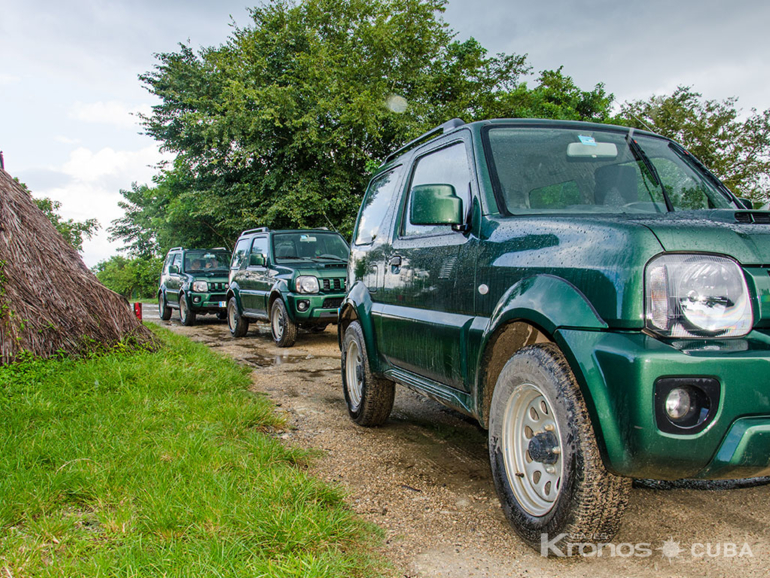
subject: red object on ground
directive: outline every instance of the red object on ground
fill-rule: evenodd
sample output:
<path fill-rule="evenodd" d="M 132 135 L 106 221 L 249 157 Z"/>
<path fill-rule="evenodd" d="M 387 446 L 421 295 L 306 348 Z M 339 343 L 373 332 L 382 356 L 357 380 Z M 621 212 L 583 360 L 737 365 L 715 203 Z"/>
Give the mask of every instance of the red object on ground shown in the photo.
<path fill-rule="evenodd" d="M 134 312 L 138 320 L 142 321 L 142 303 L 138 302 L 134 303 Z"/>

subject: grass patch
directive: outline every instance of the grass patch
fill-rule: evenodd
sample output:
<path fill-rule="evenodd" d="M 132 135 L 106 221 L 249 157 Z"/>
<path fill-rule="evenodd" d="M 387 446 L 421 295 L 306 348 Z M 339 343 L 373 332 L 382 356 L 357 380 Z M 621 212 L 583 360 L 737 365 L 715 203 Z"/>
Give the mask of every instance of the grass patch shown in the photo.
<path fill-rule="evenodd" d="M 212 576 L 329 577 L 378 575 L 378 562 L 368 554 L 379 533 L 346 509 L 339 491 L 303 473 L 307 453 L 282 446 L 268 434 L 283 424 L 266 398 L 249 393 L 249 371 L 187 339 L 158 328 L 163 347 L 158 352 L 114 353 L 90 360 L 36 361 L 0 368 L 0 576 Z"/>

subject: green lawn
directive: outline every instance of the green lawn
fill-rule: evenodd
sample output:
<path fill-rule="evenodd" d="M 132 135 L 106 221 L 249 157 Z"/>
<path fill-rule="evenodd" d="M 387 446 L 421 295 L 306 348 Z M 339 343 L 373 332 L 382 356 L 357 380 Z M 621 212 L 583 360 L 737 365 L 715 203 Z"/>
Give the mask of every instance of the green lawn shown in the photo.
<path fill-rule="evenodd" d="M 307 454 L 285 447 L 269 434 L 283 425 L 266 398 L 249 393 L 249 371 L 195 343 L 161 329 L 155 329 L 165 345 L 158 353 L 117 353 L 90 360 L 31 362 L 0 369 L 0 576 L 168 576 L 311 577 L 376 576 L 383 567 L 370 548 L 380 540 L 379 531 L 358 519 L 343 503 L 340 491 L 305 474 Z"/>

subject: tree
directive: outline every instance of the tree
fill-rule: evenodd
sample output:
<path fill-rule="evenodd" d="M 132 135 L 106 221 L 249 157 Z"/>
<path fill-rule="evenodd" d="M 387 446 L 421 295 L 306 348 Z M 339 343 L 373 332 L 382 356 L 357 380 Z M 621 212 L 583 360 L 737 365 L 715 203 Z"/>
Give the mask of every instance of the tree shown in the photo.
<path fill-rule="evenodd" d="M 117 255 L 97 264 L 93 270 L 99 280 L 107 287 L 129 299 L 134 298 L 151 298 L 155 296 L 158 288 L 158 281 L 163 261 L 162 258 L 128 258 Z"/>
<path fill-rule="evenodd" d="M 680 86 L 671 96 L 653 96 L 649 99 L 624 103 L 621 108 L 621 121 L 638 128 L 647 128 L 681 143 L 723 181 L 731 189 L 739 196 L 749 198 L 757 204 L 770 202 L 770 109 L 760 114 L 754 109 L 743 119 L 735 97 L 720 101 L 703 99 L 701 94 L 693 91 L 691 87 Z"/>
<path fill-rule="evenodd" d="M 293 227 L 329 226 L 349 235 L 371 170 L 402 143 L 457 115 L 467 121 L 498 116 L 537 116 L 600 120 L 608 118 L 612 99 L 599 84 L 592 92 L 581 91 L 560 71 L 543 72 L 535 89 L 529 89 L 521 79 L 531 71 L 524 56 L 499 54 L 491 57 L 476 40 L 456 41 L 453 33 L 440 17 L 446 0 L 308 0 L 298 3 L 274 0 L 251 10 L 252 25 L 235 29 L 225 45 L 196 52 L 182 44 L 178 52 L 160 54 L 155 69 L 139 77 L 161 102 L 142 120 L 148 133 L 161 142 L 164 149 L 178 154 L 175 163 L 157 179 L 153 189 L 125 191 L 127 215 L 110 229 L 114 238 L 125 238 L 141 253 L 141 231 L 149 226 L 160 249 L 167 248 L 168 241 L 230 245 L 242 229 L 256 226 Z"/>

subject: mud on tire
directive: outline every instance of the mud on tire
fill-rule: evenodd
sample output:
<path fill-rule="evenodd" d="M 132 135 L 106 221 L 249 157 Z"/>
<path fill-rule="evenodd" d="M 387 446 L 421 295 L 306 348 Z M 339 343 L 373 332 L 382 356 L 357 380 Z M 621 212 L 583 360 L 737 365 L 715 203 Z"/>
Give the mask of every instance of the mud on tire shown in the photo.
<path fill-rule="evenodd" d="M 380 426 L 388 419 L 393 407 L 395 392 L 395 383 L 389 380 L 374 376 L 371 371 L 362 330 L 359 321 L 354 321 L 346 328 L 342 344 L 341 366 L 344 395 L 350 418 L 360 426 Z"/>
<path fill-rule="evenodd" d="M 554 344 L 539 344 L 521 349 L 507 363 L 497 380 L 490 411 L 489 448 L 493 479 L 503 511 L 515 531 L 534 549 L 558 555 L 552 548 L 542 548 L 542 535 L 560 551 L 568 556 L 567 543 L 609 541 L 619 528 L 631 485 L 631 480 L 610 474 L 604 467 L 582 395 L 566 360 Z"/>

